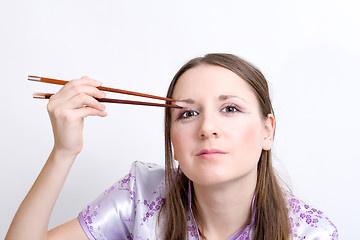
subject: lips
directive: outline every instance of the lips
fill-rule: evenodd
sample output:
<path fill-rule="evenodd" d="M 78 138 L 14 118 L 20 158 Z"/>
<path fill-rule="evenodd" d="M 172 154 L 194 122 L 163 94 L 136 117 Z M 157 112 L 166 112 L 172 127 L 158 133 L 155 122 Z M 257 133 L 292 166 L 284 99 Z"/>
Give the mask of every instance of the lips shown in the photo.
<path fill-rule="evenodd" d="M 198 154 L 195 155 L 198 157 L 204 159 L 214 159 L 222 156 L 226 154 L 226 153 L 220 150 L 216 149 L 205 149 L 201 150 Z"/>

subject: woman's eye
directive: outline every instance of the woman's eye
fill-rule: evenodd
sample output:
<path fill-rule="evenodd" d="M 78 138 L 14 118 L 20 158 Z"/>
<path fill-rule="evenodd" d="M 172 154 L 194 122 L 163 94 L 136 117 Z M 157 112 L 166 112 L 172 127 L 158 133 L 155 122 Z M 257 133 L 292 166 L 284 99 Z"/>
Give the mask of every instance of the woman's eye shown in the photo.
<path fill-rule="evenodd" d="M 227 106 L 221 110 L 223 111 L 221 112 L 231 113 L 239 111 L 239 109 L 237 107 L 233 106 Z"/>
<path fill-rule="evenodd" d="M 183 112 L 181 115 L 180 113 L 179 119 L 186 119 L 191 117 L 199 115 L 198 114 L 198 113 L 194 111 L 187 111 Z"/>

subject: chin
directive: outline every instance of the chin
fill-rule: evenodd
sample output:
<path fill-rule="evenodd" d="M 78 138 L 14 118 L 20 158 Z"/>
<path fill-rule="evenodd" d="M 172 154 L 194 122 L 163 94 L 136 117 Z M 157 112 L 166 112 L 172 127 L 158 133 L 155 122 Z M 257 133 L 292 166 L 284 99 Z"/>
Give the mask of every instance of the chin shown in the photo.
<path fill-rule="evenodd" d="M 206 186 L 217 186 L 226 184 L 235 183 L 240 184 L 238 183 L 244 182 L 247 184 L 254 181 L 256 182 L 257 174 L 256 168 L 244 169 L 245 168 L 235 170 L 234 168 L 230 169 L 226 168 L 224 169 L 220 167 L 216 167 L 209 169 L 208 167 L 207 169 L 203 168 L 196 171 L 184 172 L 187 177 L 197 185 Z"/>
<path fill-rule="evenodd" d="M 231 178 L 229 178 L 229 174 L 225 172 L 219 171 L 209 171 L 197 170 L 199 171 L 188 173 L 184 172 L 187 177 L 196 184 L 206 186 L 216 185 L 230 181 L 231 181 Z"/>

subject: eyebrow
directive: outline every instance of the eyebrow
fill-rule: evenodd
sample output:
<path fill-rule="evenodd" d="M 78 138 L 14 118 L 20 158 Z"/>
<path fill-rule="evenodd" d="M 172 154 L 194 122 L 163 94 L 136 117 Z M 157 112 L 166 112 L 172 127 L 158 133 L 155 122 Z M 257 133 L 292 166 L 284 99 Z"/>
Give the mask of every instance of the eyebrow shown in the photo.
<path fill-rule="evenodd" d="M 176 102 L 184 102 L 190 104 L 194 104 L 194 100 L 190 99 L 179 99 L 181 100 L 176 100 Z"/>
<path fill-rule="evenodd" d="M 218 99 L 222 101 L 224 101 L 231 98 L 237 98 L 241 100 L 246 103 L 248 102 L 243 98 L 235 95 L 220 95 Z M 193 104 L 196 102 L 192 99 L 188 98 L 189 99 L 182 99 L 175 101 L 178 102 L 184 102 L 189 104 Z"/>
<path fill-rule="evenodd" d="M 243 102 L 247 103 L 247 102 L 244 98 L 234 95 L 221 95 L 220 97 L 219 95 L 219 100 L 224 101 L 230 98 L 237 98 L 243 101 Z"/>

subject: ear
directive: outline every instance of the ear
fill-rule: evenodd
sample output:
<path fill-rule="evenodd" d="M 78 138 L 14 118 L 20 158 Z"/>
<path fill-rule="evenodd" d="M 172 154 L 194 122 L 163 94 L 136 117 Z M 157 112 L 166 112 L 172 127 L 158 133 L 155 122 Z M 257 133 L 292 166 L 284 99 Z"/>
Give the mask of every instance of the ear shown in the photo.
<path fill-rule="evenodd" d="M 263 150 L 269 150 L 272 148 L 273 142 L 274 133 L 275 127 L 275 119 L 273 115 L 274 114 L 268 114 L 267 117 L 266 121 L 265 119 L 264 134 L 264 141 L 262 147 Z"/>

